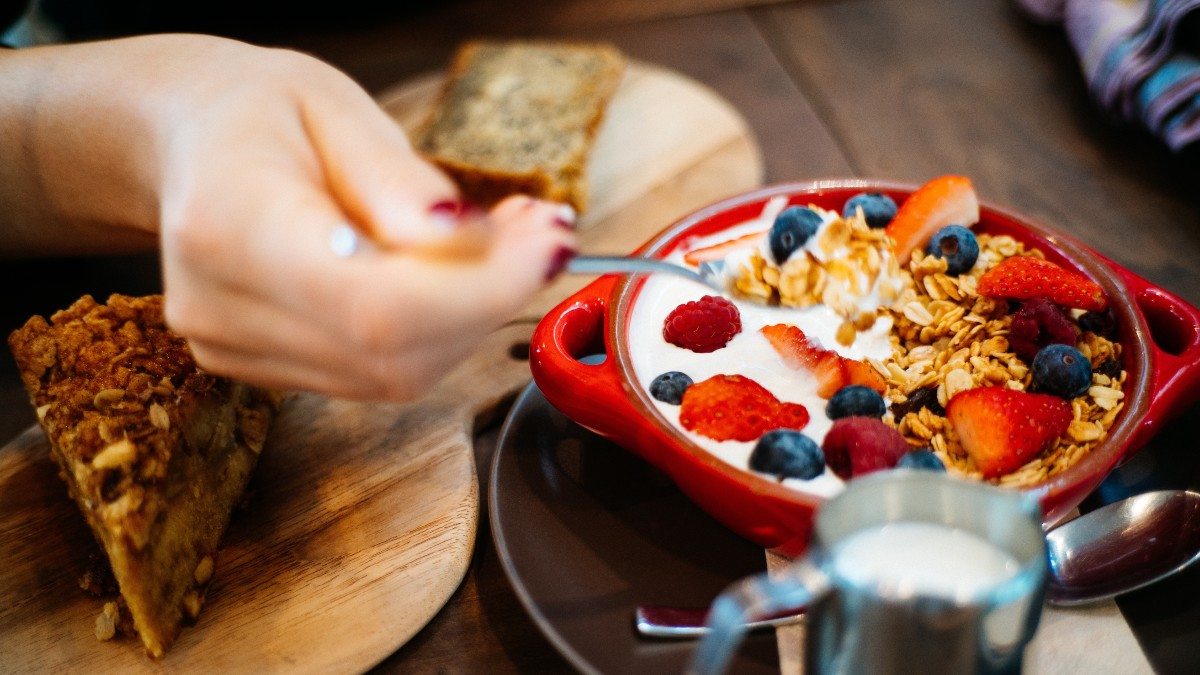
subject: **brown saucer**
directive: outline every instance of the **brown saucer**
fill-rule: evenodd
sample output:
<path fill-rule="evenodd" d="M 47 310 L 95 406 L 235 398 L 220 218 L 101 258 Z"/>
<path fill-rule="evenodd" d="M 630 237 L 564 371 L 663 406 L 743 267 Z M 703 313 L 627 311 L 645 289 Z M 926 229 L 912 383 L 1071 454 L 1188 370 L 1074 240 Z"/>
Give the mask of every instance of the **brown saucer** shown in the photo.
<path fill-rule="evenodd" d="M 576 425 L 551 406 L 532 384 L 519 396 L 500 434 L 490 476 L 489 503 L 491 529 L 503 567 L 521 601 L 541 631 L 572 665 L 587 673 L 621 673 L 684 672 L 695 642 L 639 638 L 633 627 L 633 610 L 640 603 L 704 606 L 728 584 L 742 576 L 765 570 L 764 550 L 730 532 L 694 505 L 664 476 L 638 458 Z M 731 673 L 779 673 L 779 661 L 773 632 L 752 635 L 740 651 Z"/>
<path fill-rule="evenodd" d="M 500 434 L 489 481 L 489 508 L 492 533 L 503 567 L 519 599 L 540 630 L 573 666 L 586 673 L 684 672 L 695 643 L 638 638 L 632 624 L 633 607 L 640 603 L 703 606 L 730 581 L 766 567 L 762 550 L 730 532 L 686 499 L 665 477 L 640 459 L 575 424 L 552 407 L 532 384 L 518 397 Z M 1124 617 L 1155 673 L 1193 673 L 1200 644 L 1190 638 L 1200 625 L 1200 568 L 1195 567 L 1171 579 L 1119 598 Z M 1178 452 L 1192 437 L 1197 405 L 1183 419 L 1170 425 L 1136 459 L 1117 469 L 1084 506 L 1085 510 L 1146 490 L 1193 487 L 1200 476 L 1200 454 Z M 1105 657 L 1120 644 L 1084 646 L 1087 631 L 1116 630 L 1094 611 L 1066 613 L 1065 628 L 1047 632 L 1068 640 L 1046 651 L 1069 659 L 1080 655 L 1078 649 L 1097 651 Z M 779 661 L 772 632 L 754 634 L 739 653 L 731 673 L 779 673 Z M 1118 654 L 1128 661 L 1139 662 L 1141 655 Z M 1118 612 L 1111 621 L 1123 624 Z"/>

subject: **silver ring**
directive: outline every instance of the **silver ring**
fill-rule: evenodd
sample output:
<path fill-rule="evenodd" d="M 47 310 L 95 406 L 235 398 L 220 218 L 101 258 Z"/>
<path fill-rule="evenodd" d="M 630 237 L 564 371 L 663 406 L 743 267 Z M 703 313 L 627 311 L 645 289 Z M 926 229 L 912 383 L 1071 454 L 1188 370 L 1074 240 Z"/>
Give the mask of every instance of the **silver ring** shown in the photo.
<path fill-rule="evenodd" d="M 329 240 L 329 245 L 333 253 L 340 258 L 349 258 L 355 255 L 359 250 L 361 246 L 361 238 L 357 230 L 350 225 L 344 223 L 339 225 L 330 233 Z"/>

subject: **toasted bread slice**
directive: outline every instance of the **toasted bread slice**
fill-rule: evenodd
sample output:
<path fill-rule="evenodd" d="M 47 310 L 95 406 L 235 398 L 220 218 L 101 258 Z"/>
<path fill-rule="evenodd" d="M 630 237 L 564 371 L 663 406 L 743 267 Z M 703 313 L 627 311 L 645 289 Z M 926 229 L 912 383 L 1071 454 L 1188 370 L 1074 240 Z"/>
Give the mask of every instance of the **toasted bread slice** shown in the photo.
<path fill-rule="evenodd" d="M 581 213 L 587 208 L 586 163 L 598 129 L 624 70 L 625 58 L 615 47 L 602 44 L 536 41 L 472 41 L 458 48 L 437 105 L 424 125 L 415 136 L 415 146 L 456 181 L 467 198 L 487 207 L 514 192 L 569 204 Z"/>
<path fill-rule="evenodd" d="M 254 468 L 279 402 L 279 395 L 199 371 L 184 340 L 167 329 L 162 318 L 162 296 L 134 297 L 114 295 L 102 306 L 88 295 L 47 320 L 36 315 L 9 337 L 9 344 L 69 491 L 104 550 L 135 629 L 150 657 L 161 658 L 179 632 L 182 622 L 198 616 L 212 572 L 217 547 Z"/>

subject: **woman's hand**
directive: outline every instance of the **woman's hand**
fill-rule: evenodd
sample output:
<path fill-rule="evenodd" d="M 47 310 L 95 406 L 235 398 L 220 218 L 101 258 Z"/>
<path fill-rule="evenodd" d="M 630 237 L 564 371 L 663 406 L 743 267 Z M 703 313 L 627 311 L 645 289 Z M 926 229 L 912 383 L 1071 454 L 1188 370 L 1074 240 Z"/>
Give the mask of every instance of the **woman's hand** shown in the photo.
<path fill-rule="evenodd" d="M 35 49 L 0 56 L 0 82 L 13 73 L 15 88 L 0 89 L 0 134 L 15 134 L 27 149 L 14 163 L 0 159 L 0 177 L 22 181 L 13 189 L 0 188 L 0 200 L 18 201 L 22 225 L 8 224 L 11 243 L 30 248 L 69 231 L 76 242 L 66 247 L 117 250 L 160 237 L 168 324 L 189 340 L 199 363 L 211 371 L 278 388 L 314 390 L 341 397 L 404 400 L 420 394 L 531 298 L 572 253 L 571 213 L 557 205 L 514 196 L 485 215 L 462 205 L 453 184 L 414 153 L 403 133 L 361 88 L 334 68 L 301 54 L 202 36 L 150 36 L 117 41 Z M 365 242 L 353 255 L 338 246 L 356 242 L 353 231 Z"/>

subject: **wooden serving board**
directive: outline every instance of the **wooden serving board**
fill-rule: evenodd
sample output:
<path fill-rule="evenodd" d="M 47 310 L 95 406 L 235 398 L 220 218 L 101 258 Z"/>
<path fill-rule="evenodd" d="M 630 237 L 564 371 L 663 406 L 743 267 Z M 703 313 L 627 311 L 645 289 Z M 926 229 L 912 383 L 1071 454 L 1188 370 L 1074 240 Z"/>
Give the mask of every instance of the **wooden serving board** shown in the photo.
<path fill-rule="evenodd" d="M 474 422 L 529 382 L 528 365 L 523 355 L 536 318 L 587 280 L 567 277 L 542 293 L 511 325 L 487 337 L 479 349 L 424 399 L 408 405 L 364 404 L 299 394 L 288 401 L 276 425 L 255 478 L 247 512 L 236 513 L 218 560 L 217 573 L 198 623 L 186 629 L 161 663 L 148 661 L 133 638 L 99 644 L 92 634 L 102 603 L 81 593 L 76 582 L 96 547 L 57 476 L 40 430 L 29 429 L 0 450 L 0 672 L 362 672 L 403 645 L 437 613 L 462 580 L 472 555 L 479 512 L 477 476 L 472 447 Z M 582 251 L 626 253 L 690 210 L 761 183 L 761 156 L 740 115 L 711 91 L 671 71 L 632 63 L 610 106 L 589 166 L 593 207 L 580 220 Z M 441 77 L 433 74 L 384 93 L 380 104 L 402 124 L 412 127 L 433 104 Z"/>
<path fill-rule="evenodd" d="M 626 254 L 691 211 L 762 184 L 762 161 L 758 147 L 741 114 L 708 88 L 675 72 L 639 62 L 631 63 L 609 106 L 588 163 L 589 207 L 577 224 L 581 252 Z M 441 85 L 441 75 L 432 74 L 380 95 L 381 104 L 402 126 L 411 131 L 424 121 Z M 536 321 L 558 302 L 591 280 L 583 277 L 561 277 L 528 306 L 520 318 Z"/>

